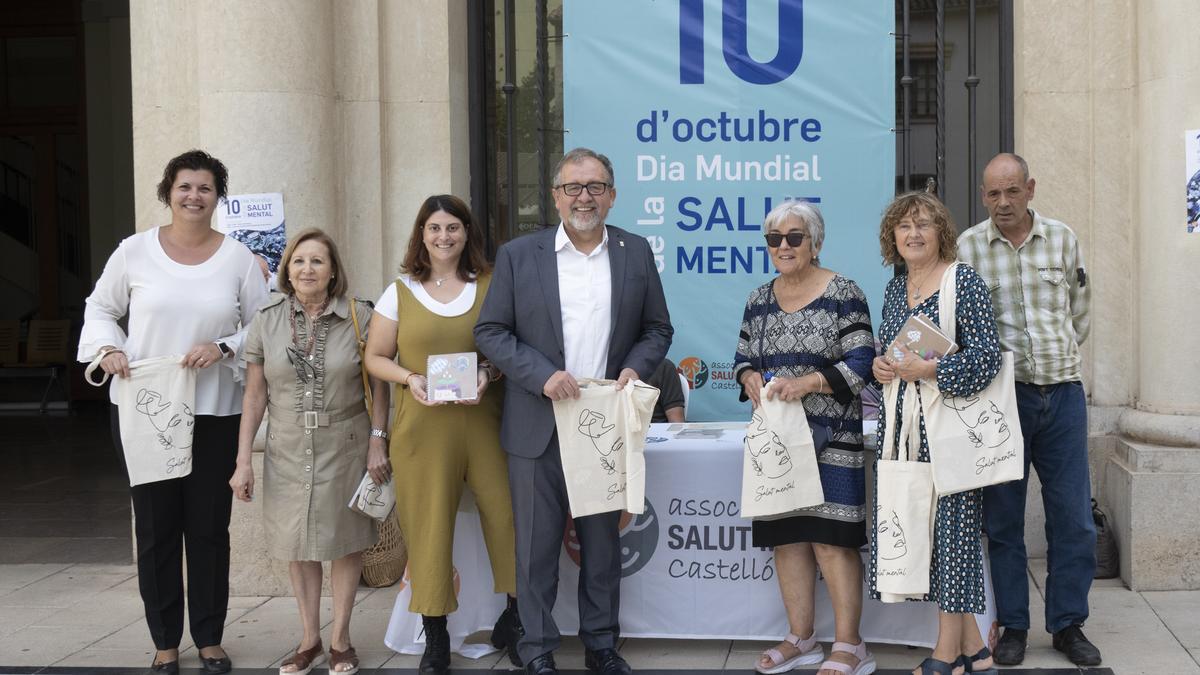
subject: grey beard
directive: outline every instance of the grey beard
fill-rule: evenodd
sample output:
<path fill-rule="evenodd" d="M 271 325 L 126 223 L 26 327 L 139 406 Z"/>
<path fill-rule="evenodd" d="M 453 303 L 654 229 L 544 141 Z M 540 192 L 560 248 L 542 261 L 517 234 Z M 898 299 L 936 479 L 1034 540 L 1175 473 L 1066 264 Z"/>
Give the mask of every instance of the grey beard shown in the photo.
<path fill-rule="evenodd" d="M 589 232 L 597 228 L 602 224 L 599 218 L 592 218 L 571 214 L 570 220 L 570 224 L 572 228 L 579 232 Z"/>

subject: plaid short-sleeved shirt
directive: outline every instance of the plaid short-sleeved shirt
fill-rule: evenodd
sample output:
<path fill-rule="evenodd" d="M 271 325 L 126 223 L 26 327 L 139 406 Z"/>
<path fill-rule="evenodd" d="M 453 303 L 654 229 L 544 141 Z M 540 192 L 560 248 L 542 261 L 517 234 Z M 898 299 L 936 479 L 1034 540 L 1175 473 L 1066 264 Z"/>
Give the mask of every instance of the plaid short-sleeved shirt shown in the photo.
<path fill-rule="evenodd" d="M 966 231 L 958 238 L 958 257 L 977 271 L 989 288 L 1003 349 L 1014 353 L 1016 380 L 1023 382 L 1045 385 L 1081 379 L 1080 345 L 1089 333 L 1090 287 L 1075 233 L 1064 223 L 1044 217 L 1031 210 L 1034 226 L 1025 241 L 1014 248 L 989 218 Z"/>

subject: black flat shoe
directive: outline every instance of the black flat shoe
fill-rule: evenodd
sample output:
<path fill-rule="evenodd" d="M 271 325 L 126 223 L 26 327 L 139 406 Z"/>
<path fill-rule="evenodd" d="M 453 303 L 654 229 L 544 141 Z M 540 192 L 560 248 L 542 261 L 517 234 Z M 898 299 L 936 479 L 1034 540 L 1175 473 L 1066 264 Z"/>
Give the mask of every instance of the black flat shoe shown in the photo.
<path fill-rule="evenodd" d="M 1020 665 L 1023 661 L 1025 655 L 1028 631 L 1006 627 L 1003 632 L 993 652 L 993 660 L 995 664 L 1009 666 Z"/>
<path fill-rule="evenodd" d="M 517 608 L 513 606 L 505 609 L 498 619 L 492 632 L 490 640 L 493 647 L 506 651 L 509 659 L 513 666 L 520 668 L 525 666 L 517 651 L 517 646 L 520 638 L 524 636 L 524 631 Z"/>
<path fill-rule="evenodd" d="M 632 670 L 628 663 L 619 654 L 616 649 L 608 648 L 594 651 L 590 650 L 585 650 L 585 665 L 588 672 L 597 675 L 632 675 Z"/>
<path fill-rule="evenodd" d="M 1055 649 L 1065 654 L 1072 663 L 1078 666 L 1098 666 L 1101 662 L 1101 653 L 1084 635 L 1079 625 L 1072 625 L 1053 634 L 1052 643 Z"/>
<path fill-rule="evenodd" d="M 232 664 L 231 659 L 227 656 L 223 657 L 209 658 L 201 656 L 201 668 L 202 672 L 217 675 L 228 673 L 232 668 Z"/>
<path fill-rule="evenodd" d="M 422 616 L 425 635 L 426 647 L 419 664 L 418 672 L 431 675 L 445 675 L 449 673 L 450 658 L 450 640 L 445 616 Z"/>
<path fill-rule="evenodd" d="M 530 661 L 526 666 L 524 672 L 528 675 L 558 675 L 558 671 L 552 653 L 547 653 L 539 656 Z"/>
<path fill-rule="evenodd" d="M 152 663 L 150 667 L 150 671 L 156 673 L 162 673 L 166 675 L 179 675 L 179 663 L 178 659 L 167 662 L 158 662 L 154 659 L 152 659 Z"/>

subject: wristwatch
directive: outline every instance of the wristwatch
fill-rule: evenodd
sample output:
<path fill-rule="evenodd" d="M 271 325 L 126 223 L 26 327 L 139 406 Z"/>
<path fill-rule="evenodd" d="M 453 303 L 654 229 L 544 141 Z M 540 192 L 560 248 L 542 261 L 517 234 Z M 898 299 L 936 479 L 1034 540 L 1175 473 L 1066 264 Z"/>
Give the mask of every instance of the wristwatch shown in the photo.
<path fill-rule="evenodd" d="M 389 439 L 389 434 L 385 430 L 377 429 L 373 429 L 369 432 L 371 437 L 380 438 L 386 441 Z"/>
<path fill-rule="evenodd" d="M 215 344 L 219 349 L 223 358 L 227 358 L 233 355 L 233 350 L 223 341 L 215 341 L 214 345 Z"/>

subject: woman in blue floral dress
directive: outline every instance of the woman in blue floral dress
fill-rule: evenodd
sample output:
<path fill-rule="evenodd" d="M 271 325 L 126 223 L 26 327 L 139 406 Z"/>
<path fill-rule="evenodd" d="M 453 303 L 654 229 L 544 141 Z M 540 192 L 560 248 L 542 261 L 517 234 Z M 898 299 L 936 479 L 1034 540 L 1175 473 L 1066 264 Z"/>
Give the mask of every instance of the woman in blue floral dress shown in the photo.
<path fill-rule="evenodd" d="M 982 561 L 982 489 L 937 497 L 929 592 L 924 599 L 939 604 L 939 634 L 933 653 L 913 672 L 919 675 L 934 674 L 957 675 L 966 671 L 989 672 L 993 665 L 990 651 L 985 647 L 973 615 L 985 611 L 985 594 Z M 909 317 L 919 312 L 940 323 L 938 300 L 942 277 L 956 258 L 956 229 L 947 208 L 932 195 L 918 192 L 901 195 L 886 209 L 880 228 L 881 253 L 886 264 L 904 263 L 908 271 L 893 278 L 886 288 L 879 337 L 883 345 L 889 345 Z M 902 416 L 910 382 L 934 379 L 939 390 L 950 395 L 961 396 L 975 393 L 986 387 L 999 371 L 1001 360 L 998 334 L 988 289 L 980 276 L 966 264 L 956 267 L 956 352 L 938 360 L 925 360 L 905 348 L 899 357 L 890 353 L 876 358 L 871 366 L 875 379 L 884 384 L 900 379 L 896 417 Z M 872 540 L 869 577 L 872 598 L 880 598 L 876 583 L 877 547 Z M 878 447 L 882 449 L 884 434 L 891 433 L 898 439 L 896 428 L 881 410 Z M 919 461 L 930 462 L 925 423 L 921 415 Z"/>

